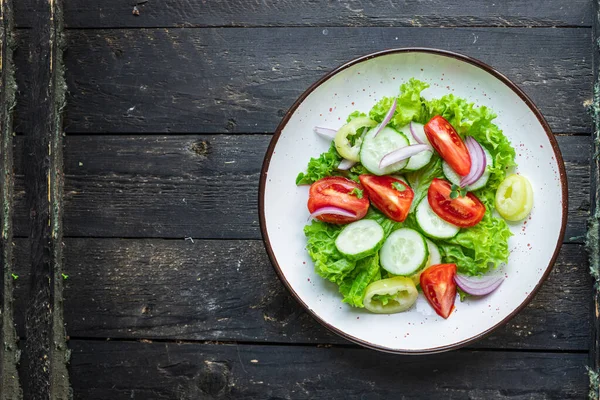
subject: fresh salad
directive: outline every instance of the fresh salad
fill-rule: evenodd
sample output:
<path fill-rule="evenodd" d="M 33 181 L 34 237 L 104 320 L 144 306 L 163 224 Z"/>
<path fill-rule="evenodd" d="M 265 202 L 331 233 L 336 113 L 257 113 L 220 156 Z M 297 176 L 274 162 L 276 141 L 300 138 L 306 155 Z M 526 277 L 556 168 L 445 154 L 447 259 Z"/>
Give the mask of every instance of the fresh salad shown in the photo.
<path fill-rule="evenodd" d="M 509 260 L 508 240 L 511 234 L 506 220 L 517 221 L 529 216 L 533 203 L 533 192 L 529 181 L 521 175 L 507 173 L 516 167 L 514 147 L 493 121 L 496 115 L 486 106 L 478 107 L 464 99 L 448 94 L 438 99 L 426 100 L 420 95 L 429 85 L 414 78 L 401 85 L 399 97 L 384 97 L 367 113 L 356 111 L 349 115 L 346 124 L 336 129 L 315 127 L 315 132 L 332 143 L 329 150 L 308 162 L 307 170 L 297 176 L 296 185 L 310 185 L 308 201 L 309 224 L 304 227 L 308 252 L 314 263 L 315 270 L 321 277 L 338 285 L 344 303 L 376 313 L 397 313 L 410 309 L 422 292 L 437 314 L 447 319 L 452 312 L 456 296 L 484 296 L 500 286 L 504 277 L 484 275 Z"/>

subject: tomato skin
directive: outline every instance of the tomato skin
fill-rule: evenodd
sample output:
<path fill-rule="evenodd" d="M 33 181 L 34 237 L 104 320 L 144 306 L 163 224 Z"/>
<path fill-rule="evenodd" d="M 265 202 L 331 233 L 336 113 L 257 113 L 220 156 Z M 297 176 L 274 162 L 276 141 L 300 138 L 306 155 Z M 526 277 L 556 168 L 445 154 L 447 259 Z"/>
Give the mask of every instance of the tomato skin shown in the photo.
<path fill-rule="evenodd" d="M 407 218 L 414 196 L 413 190 L 405 183 L 401 180 L 390 176 L 360 175 L 359 179 L 374 206 L 390 219 L 398 222 L 402 222 Z M 395 183 L 400 184 L 404 188 L 403 192 L 391 186 Z"/>
<path fill-rule="evenodd" d="M 432 182 L 428 190 L 428 201 L 433 211 L 442 219 L 454 225 L 465 228 L 477 225 L 482 219 L 486 210 L 485 206 L 474 194 L 470 193 L 463 197 L 460 196 L 454 199 L 449 198 L 452 190 L 450 182 L 441 179 L 435 178 Z"/>
<path fill-rule="evenodd" d="M 364 190 L 362 185 L 344 177 L 325 177 L 313 183 L 309 189 L 308 210 L 311 213 L 321 208 L 331 206 L 340 208 L 355 213 L 356 217 L 347 217 L 343 216 L 326 214 L 320 215 L 315 218 L 321 221 L 336 224 L 344 224 L 356 221 L 364 217 L 366 214 L 370 205 L 368 196 L 364 193 L 362 199 L 359 199 L 356 194 L 351 193 L 356 189 Z"/>
<path fill-rule="evenodd" d="M 458 175 L 465 176 L 469 174 L 471 167 L 471 160 L 469 152 L 465 144 L 450 123 L 442 116 L 438 115 L 433 117 L 424 127 L 425 134 L 433 147 Z"/>
<path fill-rule="evenodd" d="M 424 294 L 431 306 L 433 307 L 437 314 L 446 319 L 447 319 L 453 310 L 457 290 L 454 278 L 457 272 L 457 268 L 456 264 L 439 264 L 427 268 L 421 275 L 420 280 L 420 284 Z"/>

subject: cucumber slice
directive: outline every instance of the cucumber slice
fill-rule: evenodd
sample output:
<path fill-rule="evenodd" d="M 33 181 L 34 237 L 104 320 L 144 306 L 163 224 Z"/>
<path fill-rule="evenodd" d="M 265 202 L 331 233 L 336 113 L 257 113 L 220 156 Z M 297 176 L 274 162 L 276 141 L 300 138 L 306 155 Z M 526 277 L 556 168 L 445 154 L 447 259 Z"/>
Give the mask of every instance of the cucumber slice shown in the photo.
<path fill-rule="evenodd" d="M 384 230 L 376 221 L 368 219 L 363 219 L 347 225 L 338 236 L 335 241 L 336 248 L 346 257 L 352 259 L 360 259 L 375 253 L 379 248 L 384 238 Z"/>
<path fill-rule="evenodd" d="M 425 238 L 428 248 L 430 257 L 429 259 L 428 266 L 440 264 L 442 263 L 441 256 L 441 254 L 437 245 L 429 239 Z"/>
<path fill-rule="evenodd" d="M 441 264 L 441 255 L 437 246 L 437 245 L 427 238 L 425 238 L 427 245 L 429 253 L 429 258 L 426 267 L 417 273 L 412 275 L 411 278 L 415 285 L 420 285 L 420 277 L 423 271 L 424 271 L 428 268 L 433 265 Z"/>
<path fill-rule="evenodd" d="M 393 232 L 384 243 L 380 251 L 380 261 L 381 265 L 385 270 L 394 275 L 405 276 L 410 276 L 418 272 L 426 266 L 429 256 L 427 245 L 423 236 L 413 229 L 407 228 L 402 228 Z"/>
<path fill-rule="evenodd" d="M 486 158 L 486 168 L 484 172 L 480 178 L 472 184 L 467 186 L 466 189 L 469 191 L 474 191 L 483 188 L 487 183 L 490 175 L 489 168 L 491 166 L 493 166 L 493 160 L 492 156 L 488 150 L 482 145 Z M 444 161 L 442 166 L 445 177 L 452 183 L 456 185 L 460 185 L 460 181 L 462 177 L 459 175 Z"/>
<path fill-rule="evenodd" d="M 404 168 L 408 164 L 408 160 L 403 160 L 382 169 L 378 167 L 381 159 L 387 154 L 397 149 L 408 146 L 409 142 L 406 136 L 392 128 L 388 127 L 383 128 L 375 138 L 374 135 L 376 131 L 376 127 L 368 131 L 362 143 L 360 154 L 360 161 L 365 168 L 370 172 L 376 175 L 387 175 L 398 171 Z"/>
<path fill-rule="evenodd" d="M 424 125 L 413 121 L 412 123 L 413 129 L 415 134 L 421 142 L 431 145 L 424 130 Z M 412 132 L 410 132 L 410 123 L 407 127 L 408 131 L 411 135 L 412 137 Z"/>
<path fill-rule="evenodd" d="M 433 154 L 433 151 L 424 151 L 409 158 L 409 162 L 404 169 L 408 171 L 414 171 L 420 169 L 429 163 Z M 409 141 L 409 144 L 411 145 L 420 144 L 414 138 L 410 130 L 410 126 L 408 125 L 400 130 L 406 136 Z M 423 125 L 415 123 L 413 123 L 413 127 L 417 135 L 421 135 L 417 132 L 421 131 L 424 136 Z M 428 144 L 428 141 L 424 142 Z"/>
<path fill-rule="evenodd" d="M 420 202 L 416 210 L 416 219 L 417 223 L 424 234 L 432 238 L 441 239 L 446 239 L 454 237 L 459 232 L 460 228 L 447 222 L 438 216 L 430 207 L 427 197 L 424 197 Z"/>

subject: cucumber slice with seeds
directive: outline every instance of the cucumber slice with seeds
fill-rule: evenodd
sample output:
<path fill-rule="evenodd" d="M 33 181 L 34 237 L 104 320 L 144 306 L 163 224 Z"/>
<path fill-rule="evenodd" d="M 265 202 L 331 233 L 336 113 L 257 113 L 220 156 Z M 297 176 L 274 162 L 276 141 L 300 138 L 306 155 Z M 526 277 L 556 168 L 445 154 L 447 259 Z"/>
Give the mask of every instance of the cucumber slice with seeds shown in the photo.
<path fill-rule="evenodd" d="M 388 127 L 383 128 L 375 138 L 376 127 L 370 130 L 365 136 L 361 147 L 360 156 L 360 161 L 365 168 L 370 172 L 376 175 L 387 175 L 402 170 L 408 164 L 409 160 L 403 160 L 384 168 L 379 168 L 379 164 L 382 158 L 387 154 L 398 149 L 409 145 L 409 141 L 405 135 L 392 128 Z"/>
<path fill-rule="evenodd" d="M 429 163 L 433 155 L 433 151 L 424 151 L 409 158 L 409 162 L 404 169 L 407 171 L 414 171 L 418 170 L 422 168 Z M 415 139 L 410 131 L 410 126 L 408 125 L 400 130 L 403 134 L 404 133 L 408 140 L 410 145 L 420 144 Z M 419 130 L 424 132 L 421 124 L 413 123 L 415 126 L 415 130 L 418 131 Z"/>
<path fill-rule="evenodd" d="M 368 219 L 364 219 L 349 224 L 345 227 L 335 240 L 336 248 L 345 256 L 351 259 L 360 259 L 375 253 L 379 248 L 384 238 L 384 230 L 376 221 Z"/>
<path fill-rule="evenodd" d="M 421 234 L 414 230 L 409 228 L 402 228 L 393 232 L 385 241 L 380 251 L 380 262 L 382 267 L 391 274 L 402 276 L 410 276 L 418 272 L 426 266 L 429 257 L 429 253 L 425 239 Z"/>
<path fill-rule="evenodd" d="M 459 232 L 460 228 L 449 223 L 438 216 L 430 207 L 427 197 L 424 197 L 420 202 L 416 209 L 416 221 L 423 233 L 428 236 L 435 239 L 446 239 L 454 237 Z"/>

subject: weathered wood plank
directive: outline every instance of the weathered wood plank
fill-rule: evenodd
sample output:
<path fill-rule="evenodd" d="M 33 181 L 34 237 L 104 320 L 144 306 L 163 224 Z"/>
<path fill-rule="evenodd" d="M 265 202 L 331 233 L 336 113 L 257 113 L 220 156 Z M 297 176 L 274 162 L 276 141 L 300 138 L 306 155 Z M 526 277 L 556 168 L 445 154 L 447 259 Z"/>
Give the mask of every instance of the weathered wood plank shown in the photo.
<path fill-rule="evenodd" d="M 63 74 L 62 52 L 63 40 L 61 0 L 34 0 L 33 5 L 35 19 L 29 50 L 31 59 L 37 61 L 31 64 L 32 77 L 31 82 L 32 102 L 23 150 L 26 155 L 22 161 L 26 185 L 27 203 L 30 218 L 29 231 L 29 244 L 30 290 L 27 298 L 25 360 L 23 375 L 25 398 L 34 400 L 49 399 L 65 400 L 69 398 L 69 386 L 66 365 L 68 358 L 62 314 L 62 281 L 60 277 L 62 260 L 62 228 L 61 223 L 62 201 L 62 110 L 64 106 L 66 89 Z"/>
<path fill-rule="evenodd" d="M 14 123 L 13 129 L 17 135 L 24 135 L 26 131 L 30 128 L 28 116 L 32 115 L 33 104 L 32 97 L 32 85 L 31 81 L 33 73 L 33 63 L 29 60 L 30 55 L 31 29 L 15 29 L 14 39 L 15 41 L 14 58 L 14 62 L 17 67 L 15 73 L 17 85 L 17 100 L 14 110 Z M 21 154 L 17 152 L 15 158 Z M 19 3 L 19 0 L 13 3 Z"/>
<path fill-rule="evenodd" d="M 65 243 L 65 270 L 68 275 L 65 293 L 65 318 L 71 337 L 119 338 L 128 339 L 136 338 L 289 343 L 349 343 L 325 329 L 308 315 L 290 296 L 273 271 L 261 241 L 207 241 L 115 239 L 67 239 Z M 473 348 L 497 348 L 561 350 L 587 350 L 589 343 L 589 321 L 591 286 L 582 245 L 565 244 L 551 275 L 531 304 L 509 323 L 488 337 L 474 344 Z M 17 242 L 18 272 L 27 275 L 22 266 L 28 255 L 22 239 Z M 26 281 L 16 280 L 17 299 L 24 299 L 27 293 Z M 16 319 L 19 328 L 23 317 L 17 312 Z"/>
<path fill-rule="evenodd" d="M 424 357 L 410 357 L 385 354 L 363 349 L 269 346 L 84 341 L 73 341 L 72 370 L 75 399 L 199 399 L 392 399 L 396 398 L 409 399 L 583 399 L 587 392 L 587 380 L 585 376 L 586 354 L 553 354 L 518 352 L 492 352 L 460 351 Z"/>
<path fill-rule="evenodd" d="M 67 26 L 80 28 L 99 27 L 105 28 L 128 27 L 261 26 L 473 26 L 503 26 L 507 27 L 522 26 L 591 26 L 591 2 L 584 0 L 572 0 L 522 1 L 518 0 L 491 2 L 451 0 L 420 1 L 348 0 L 326 2 L 315 0 L 287 1 L 232 1 L 170 0 L 143 2 L 134 1 L 106 0 L 99 2 L 91 2 L 84 0 L 71 0 L 65 4 L 65 22 Z M 22 26 L 28 26 L 30 18 L 27 3 L 31 0 L 20 0 L 18 10 L 18 23 Z M 133 6 L 138 3 L 139 16 L 133 16 Z"/>
<path fill-rule="evenodd" d="M 591 47 L 591 29 L 527 29 L 475 28 L 446 29 L 434 28 L 259 28 L 255 29 L 190 29 L 68 30 L 69 51 L 65 56 L 71 102 L 66 119 L 66 132 L 97 133 L 190 132 L 194 133 L 251 132 L 273 132 L 290 105 L 311 84 L 327 72 L 349 59 L 381 49 L 410 46 L 436 47 L 466 53 L 494 66 L 522 87 L 540 107 L 555 132 L 576 132 L 589 134 L 592 122 L 586 107 L 592 98 Z"/>
<path fill-rule="evenodd" d="M 13 54 L 15 44 L 14 37 L 14 10 L 12 0 L 0 0 L 0 206 L 0 270 L 0 389 L 0 400 L 17 400 L 22 399 L 22 390 L 17 369 L 20 358 L 17 333 L 15 329 L 14 312 L 14 278 L 18 277 L 15 270 L 13 237 L 14 225 L 14 197 L 13 114 L 13 108 L 16 102 L 16 85 L 14 73 L 15 69 Z"/>
<path fill-rule="evenodd" d="M 600 157 L 597 157 L 600 153 L 600 41 L 600 0 L 593 0 L 594 10 L 594 32 L 593 36 L 595 45 L 593 50 L 594 70 L 594 96 L 592 108 L 594 123 L 594 130 L 592 136 L 592 158 L 590 164 L 591 210 L 586 243 L 589 258 L 590 272 L 594 279 L 593 306 L 591 315 L 592 321 L 592 336 L 590 348 L 590 398 L 600 398 L 600 383 L 598 374 L 600 373 Z"/>
<path fill-rule="evenodd" d="M 266 135 L 119 136 L 67 136 L 65 155 L 65 232 L 70 236 L 131 237 L 208 238 L 260 239 L 257 207 L 259 174 L 265 150 L 271 137 Z M 590 136 L 561 136 L 557 137 L 566 163 L 569 182 L 569 218 L 565 241 L 582 242 L 589 210 L 589 172 Z"/>

